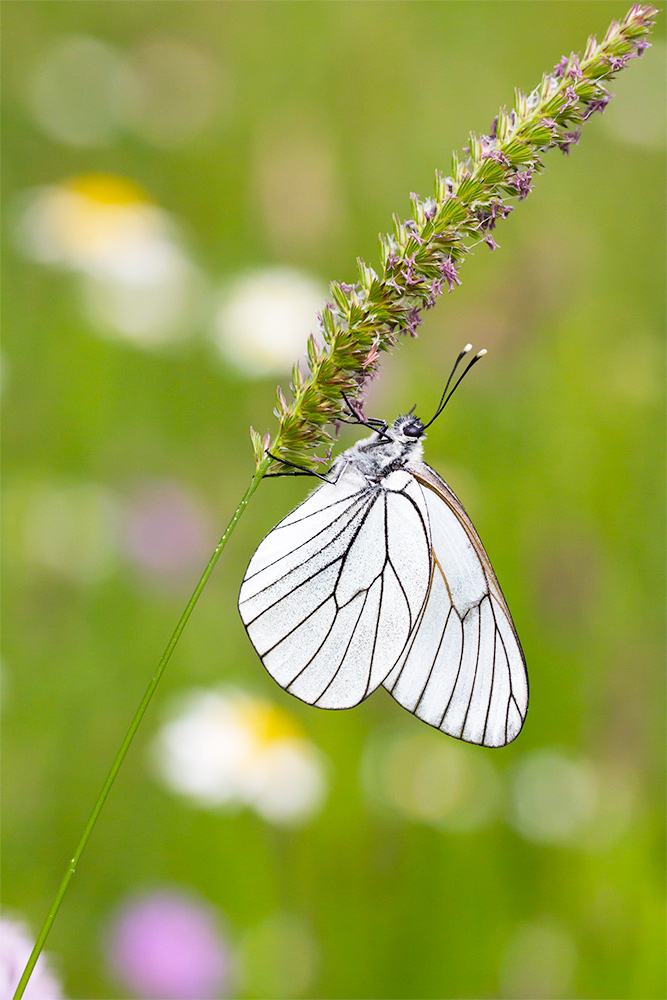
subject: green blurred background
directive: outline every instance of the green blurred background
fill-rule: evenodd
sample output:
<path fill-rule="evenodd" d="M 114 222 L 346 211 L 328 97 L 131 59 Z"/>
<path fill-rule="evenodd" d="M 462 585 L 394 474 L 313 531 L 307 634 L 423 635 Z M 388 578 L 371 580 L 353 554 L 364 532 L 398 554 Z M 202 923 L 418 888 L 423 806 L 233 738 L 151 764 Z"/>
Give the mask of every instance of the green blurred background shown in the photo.
<path fill-rule="evenodd" d="M 567 158 L 552 151 L 530 197 L 497 229 L 498 252 L 480 246 L 461 271 L 463 285 L 428 314 L 420 338 L 400 345 L 371 389 L 368 411 L 391 419 L 414 404 L 424 417 L 434 409 L 453 359 L 467 339 L 490 352 L 428 435 L 427 458 L 462 498 L 492 557 L 522 640 L 531 677 L 531 709 L 519 740 L 494 752 L 450 741 L 408 715 L 383 691 L 344 714 L 313 710 L 284 694 L 264 672 L 237 617 L 236 597 L 245 566 L 259 540 L 307 491 L 307 482 L 264 481 L 201 598 L 106 806 L 48 944 L 67 997 L 106 998 L 139 994 L 104 952 L 120 907 L 139 893 L 173 890 L 214 909 L 231 967 L 218 992 L 241 997 L 663 997 L 664 283 L 664 17 L 648 51 L 610 85 L 616 97 Z M 36 933 L 123 733 L 193 585 L 253 471 L 247 425 L 271 430 L 275 384 L 287 386 L 293 316 L 324 297 L 329 279 L 354 280 L 356 255 L 377 263 L 377 232 L 390 229 L 392 212 L 407 215 L 409 191 L 429 195 L 435 167 L 445 169 L 472 129 L 483 132 L 516 86 L 529 90 L 554 63 L 628 10 L 617 2 L 224 2 L 56 3 L 4 1 L 4 400 L 5 404 L 4 909 Z M 156 778 L 156 735 L 179 695 L 224 684 L 273 704 L 316 758 L 326 790 L 306 815 L 278 823 L 252 808 L 208 808 Z M 271 319 L 289 303 L 275 342 L 252 347 L 253 334 Z"/>

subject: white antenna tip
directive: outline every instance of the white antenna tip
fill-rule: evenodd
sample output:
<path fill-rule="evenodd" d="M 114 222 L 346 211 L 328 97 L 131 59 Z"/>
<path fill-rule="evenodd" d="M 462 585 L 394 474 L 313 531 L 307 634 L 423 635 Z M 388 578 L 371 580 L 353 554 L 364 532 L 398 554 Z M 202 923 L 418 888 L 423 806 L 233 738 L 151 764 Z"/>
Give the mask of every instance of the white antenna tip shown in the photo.
<path fill-rule="evenodd" d="M 468 343 L 464 348 L 463 347 L 462 354 L 468 353 L 472 348 L 472 344 Z"/>
<path fill-rule="evenodd" d="M 482 349 L 478 352 L 477 357 L 480 358 L 487 354 L 487 349 Z"/>

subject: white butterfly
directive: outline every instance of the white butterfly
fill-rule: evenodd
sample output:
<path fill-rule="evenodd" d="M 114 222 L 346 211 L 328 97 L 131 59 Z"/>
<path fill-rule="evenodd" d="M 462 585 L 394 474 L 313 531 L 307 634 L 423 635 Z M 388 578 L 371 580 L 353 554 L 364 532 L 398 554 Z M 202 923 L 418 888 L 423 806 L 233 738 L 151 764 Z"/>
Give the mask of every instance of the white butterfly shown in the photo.
<path fill-rule="evenodd" d="M 334 461 L 327 480 L 265 537 L 252 557 L 240 591 L 239 610 L 249 636 L 266 669 L 285 690 L 313 706 L 332 709 L 352 708 L 382 684 L 401 705 L 435 728 L 464 741 L 494 747 L 506 745 L 520 733 L 528 706 L 528 682 L 523 652 L 506 603 L 487 554 L 463 506 L 445 482 L 422 459 L 425 424 L 412 414 L 399 416 L 391 427 L 380 421 L 365 422 L 375 433 L 352 446 Z M 446 389 L 435 417 L 451 396 Z"/>

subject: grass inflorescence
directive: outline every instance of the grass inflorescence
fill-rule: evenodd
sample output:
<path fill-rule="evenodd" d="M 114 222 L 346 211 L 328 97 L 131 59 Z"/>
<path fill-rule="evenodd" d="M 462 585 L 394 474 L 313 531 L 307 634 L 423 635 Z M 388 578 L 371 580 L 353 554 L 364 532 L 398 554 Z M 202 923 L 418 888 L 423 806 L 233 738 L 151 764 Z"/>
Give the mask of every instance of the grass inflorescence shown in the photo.
<path fill-rule="evenodd" d="M 394 233 L 380 236 L 380 272 L 358 258 L 358 280 L 352 284 L 333 282 L 330 286 L 332 299 L 319 314 L 319 336 L 308 339 L 308 373 L 295 363 L 290 384 L 290 402 L 278 387 L 278 404 L 274 411 L 280 425 L 274 439 L 250 429 L 257 464 L 266 467 L 266 452 L 313 469 L 322 459 L 315 452 L 333 441 L 327 426 L 349 415 L 342 393 L 353 399 L 362 413 L 363 386 L 376 374 L 383 353 L 391 350 L 400 335 L 416 336 L 424 310 L 432 308 L 442 292 L 460 285 L 459 268 L 472 247 L 482 242 L 495 250 L 494 229 L 532 189 L 534 177 L 543 168 L 542 154 L 556 147 L 566 154 L 579 140 L 583 127 L 592 114 L 603 111 L 611 97 L 604 85 L 632 59 L 642 55 L 658 11 L 653 6 L 635 4 L 621 22 L 613 21 L 601 43 L 590 36 L 584 54 L 564 56 L 529 95 L 516 90 L 514 109 L 500 108 L 487 135 L 470 134 L 464 157 L 453 154 L 450 176 L 436 171 L 433 196 L 425 199 L 411 194 L 412 216 L 406 220 L 394 217 Z"/>

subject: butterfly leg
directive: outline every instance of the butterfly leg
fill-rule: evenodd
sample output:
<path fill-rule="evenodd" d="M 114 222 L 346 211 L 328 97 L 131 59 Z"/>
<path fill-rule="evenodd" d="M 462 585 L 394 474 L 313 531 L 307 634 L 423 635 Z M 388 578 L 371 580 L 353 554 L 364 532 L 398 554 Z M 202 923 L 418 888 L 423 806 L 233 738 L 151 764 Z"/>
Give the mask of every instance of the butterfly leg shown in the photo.
<path fill-rule="evenodd" d="M 310 471 L 305 472 L 283 472 L 267 473 L 264 478 L 270 478 L 287 477 L 292 478 L 301 476 L 302 477 L 309 477 L 316 476 L 317 473 Z"/>
<path fill-rule="evenodd" d="M 298 471 L 291 473 L 284 472 L 278 473 L 269 473 L 266 477 L 291 476 L 307 476 L 316 477 L 328 484 L 335 484 L 338 480 L 340 474 L 340 470 L 334 479 L 330 479 L 323 475 L 315 471 L 276 456 L 267 450 L 265 454 L 275 461 L 294 469 Z"/>
<path fill-rule="evenodd" d="M 345 423 L 354 423 L 364 426 L 378 434 L 382 440 L 389 442 L 392 440 L 386 433 L 388 426 L 387 421 L 376 418 L 369 418 L 363 421 L 352 404 L 348 399 L 344 392 L 340 393 L 354 419 L 351 421 L 344 420 Z"/>

